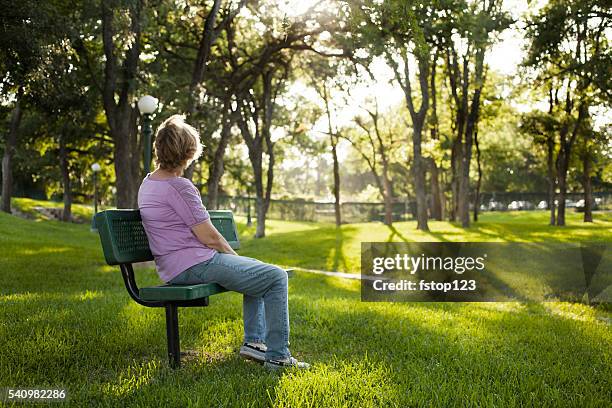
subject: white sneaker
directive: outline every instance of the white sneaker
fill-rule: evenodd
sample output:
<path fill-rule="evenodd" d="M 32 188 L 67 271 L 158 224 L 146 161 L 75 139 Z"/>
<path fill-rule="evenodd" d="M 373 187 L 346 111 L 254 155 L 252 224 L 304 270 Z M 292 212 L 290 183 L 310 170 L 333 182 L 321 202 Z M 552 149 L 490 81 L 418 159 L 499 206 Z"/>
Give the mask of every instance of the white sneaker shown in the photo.
<path fill-rule="evenodd" d="M 262 343 L 251 343 L 245 342 L 240 348 L 239 354 L 245 358 L 253 360 L 261 363 L 265 362 L 265 353 L 267 349 L 266 345 Z"/>
<path fill-rule="evenodd" d="M 310 369 L 310 364 L 303 362 L 299 361 L 293 357 L 288 358 L 279 360 L 270 359 L 265 361 L 264 366 L 269 369 L 278 369 L 289 368 L 293 367 L 301 369 Z"/>

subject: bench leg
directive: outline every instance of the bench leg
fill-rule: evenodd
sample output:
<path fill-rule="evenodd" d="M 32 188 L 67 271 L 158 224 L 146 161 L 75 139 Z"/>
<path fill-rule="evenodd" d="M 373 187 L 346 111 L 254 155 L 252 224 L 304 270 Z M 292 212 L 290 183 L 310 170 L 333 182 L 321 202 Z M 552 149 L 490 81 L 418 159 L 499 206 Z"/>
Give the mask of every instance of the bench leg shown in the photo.
<path fill-rule="evenodd" d="M 178 307 L 172 303 L 165 306 L 166 316 L 166 328 L 167 334 L 168 354 L 170 366 L 173 368 L 180 368 L 180 345 L 179 338 L 178 315 Z"/>

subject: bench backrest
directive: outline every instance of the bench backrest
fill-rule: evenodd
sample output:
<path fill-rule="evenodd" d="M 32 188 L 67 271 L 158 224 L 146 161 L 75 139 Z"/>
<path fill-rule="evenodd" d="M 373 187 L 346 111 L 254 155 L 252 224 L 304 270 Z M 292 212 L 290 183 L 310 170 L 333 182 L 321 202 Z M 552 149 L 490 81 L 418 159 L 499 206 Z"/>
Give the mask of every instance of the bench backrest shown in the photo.
<path fill-rule="evenodd" d="M 106 261 L 109 265 L 114 265 L 150 261 L 154 259 L 149 247 L 149 243 L 142 224 L 139 210 L 118 209 L 102 211 L 96 214 L 95 221 L 100 237 Z M 211 221 L 228 242 L 233 249 L 239 249 L 240 245 L 236 225 L 231 211 L 221 210 L 209 210 Z"/>

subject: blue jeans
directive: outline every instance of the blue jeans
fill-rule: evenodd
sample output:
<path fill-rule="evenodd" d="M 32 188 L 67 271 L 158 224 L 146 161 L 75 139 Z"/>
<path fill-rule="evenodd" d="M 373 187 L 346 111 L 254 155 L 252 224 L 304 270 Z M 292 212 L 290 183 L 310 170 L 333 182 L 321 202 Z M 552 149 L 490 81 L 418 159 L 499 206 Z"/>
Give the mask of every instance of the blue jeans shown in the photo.
<path fill-rule="evenodd" d="M 183 284 L 216 283 L 228 290 L 243 293 L 243 304 L 244 338 L 245 342 L 265 343 L 267 347 L 266 359 L 279 359 L 290 357 L 289 346 L 288 287 L 288 277 L 286 271 L 276 266 L 264 263 L 253 258 L 223 253 L 217 253 L 211 259 L 195 265 L 184 271 L 170 281 L 171 284 Z"/>

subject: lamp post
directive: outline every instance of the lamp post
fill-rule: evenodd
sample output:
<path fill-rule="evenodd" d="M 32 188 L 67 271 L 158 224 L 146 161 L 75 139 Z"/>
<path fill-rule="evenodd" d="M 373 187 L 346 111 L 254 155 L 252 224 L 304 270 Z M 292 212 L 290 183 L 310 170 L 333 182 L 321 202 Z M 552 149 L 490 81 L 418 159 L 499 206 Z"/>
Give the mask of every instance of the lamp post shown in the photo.
<path fill-rule="evenodd" d="M 149 173 L 151 168 L 152 146 L 151 140 L 152 136 L 151 119 L 151 114 L 158 108 L 158 99 L 146 94 L 138 100 L 138 108 L 143 117 L 142 129 L 144 138 L 144 169 L 145 173 Z"/>
<path fill-rule="evenodd" d="M 97 205 L 98 201 L 97 192 L 97 173 L 101 170 L 101 166 L 97 163 L 93 163 L 91 167 L 93 174 L 94 197 L 94 211 L 92 219 L 91 230 L 93 232 L 97 232 L 97 228 L 95 222 L 95 216 L 97 213 Z"/>

